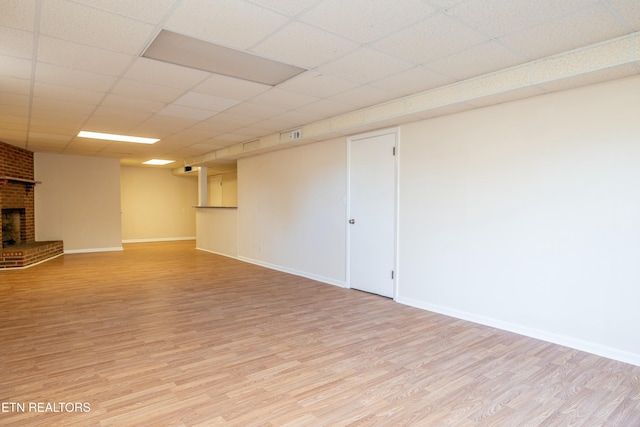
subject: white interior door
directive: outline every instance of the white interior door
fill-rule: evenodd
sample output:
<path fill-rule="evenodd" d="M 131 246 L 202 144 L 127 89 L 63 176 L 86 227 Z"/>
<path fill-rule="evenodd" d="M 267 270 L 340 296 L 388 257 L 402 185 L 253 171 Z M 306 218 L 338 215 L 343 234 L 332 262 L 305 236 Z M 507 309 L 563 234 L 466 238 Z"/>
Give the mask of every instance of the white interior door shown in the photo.
<path fill-rule="evenodd" d="M 389 297 L 394 297 L 395 240 L 396 184 L 396 171 L 395 150 L 397 135 L 395 132 L 359 138 L 349 139 L 349 260 L 348 271 L 349 287 Z"/>

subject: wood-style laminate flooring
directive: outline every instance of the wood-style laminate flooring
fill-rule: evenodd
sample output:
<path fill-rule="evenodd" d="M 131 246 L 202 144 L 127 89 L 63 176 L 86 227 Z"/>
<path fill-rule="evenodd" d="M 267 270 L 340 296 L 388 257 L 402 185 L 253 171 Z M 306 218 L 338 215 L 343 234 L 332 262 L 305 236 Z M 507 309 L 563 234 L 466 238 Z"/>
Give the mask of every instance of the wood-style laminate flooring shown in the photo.
<path fill-rule="evenodd" d="M 381 297 L 324 284 L 196 250 L 193 241 L 126 245 L 122 252 L 65 255 L 29 269 L 0 272 L 0 426 L 557 426 L 640 426 L 640 368 L 552 344 L 409 307 Z"/>

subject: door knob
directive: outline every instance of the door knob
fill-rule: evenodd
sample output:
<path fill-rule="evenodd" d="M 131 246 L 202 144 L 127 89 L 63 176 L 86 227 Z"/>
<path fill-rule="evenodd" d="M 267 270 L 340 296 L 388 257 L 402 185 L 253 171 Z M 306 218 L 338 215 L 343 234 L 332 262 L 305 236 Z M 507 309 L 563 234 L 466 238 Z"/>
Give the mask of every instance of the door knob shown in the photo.
<path fill-rule="evenodd" d="M 349 224 L 355 224 L 355 219 L 350 219 L 349 222 Z"/>

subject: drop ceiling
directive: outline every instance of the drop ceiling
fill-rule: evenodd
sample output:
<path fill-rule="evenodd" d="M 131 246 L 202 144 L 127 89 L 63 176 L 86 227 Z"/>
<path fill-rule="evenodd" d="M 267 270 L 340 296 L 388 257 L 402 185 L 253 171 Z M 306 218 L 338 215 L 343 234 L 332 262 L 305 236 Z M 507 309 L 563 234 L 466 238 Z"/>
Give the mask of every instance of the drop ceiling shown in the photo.
<path fill-rule="evenodd" d="M 258 152 L 446 114 L 640 73 L 640 2 L 634 0 L 139 0 L 0 0 L 0 140 L 36 152 L 119 158 L 122 165 L 139 165 L 148 159 L 173 159 L 176 165 L 214 164 Z M 302 73 L 274 86 L 142 57 L 144 51 L 162 30 L 168 31 L 304 69 Z M 155 145 L 142 145 L 77 138 L 79 130 L 160 138 Z M 300 130 L 301 139 L 290 141 L 290 130 Z"/>

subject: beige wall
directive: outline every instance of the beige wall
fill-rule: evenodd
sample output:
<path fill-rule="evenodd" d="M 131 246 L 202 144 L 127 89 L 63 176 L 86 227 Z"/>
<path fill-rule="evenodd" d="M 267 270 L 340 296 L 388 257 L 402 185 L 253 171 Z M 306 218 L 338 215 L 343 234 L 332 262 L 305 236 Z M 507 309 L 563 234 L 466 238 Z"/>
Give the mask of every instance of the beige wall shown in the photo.
<path fill-rule="evenodd" d="M 229 173 L 209 176 L 207 181 L 208 191 L 208 199 L 206 205 L 209 206 L 237 206 L 237 172 Z"/>
<path fill-rule="evenodd" d="M 149 241 L 195 239 L 195 210 L 193 206 L 197 204 L 197 179 L 193 177 L 174 176 L 171 169 L 133 167 L 122 167 L 120 174 L 122 209 L 122 238 L 124 242 L 137 241 Z"/>
<path fill-rule="evenodd" d="M 40 241 L 51 240 L 63 240 L 65 252 L 74 252 L 116 250 L 122 249 L 121 240 L 120 205 L 120 167 L 118 159 L 38 153 L 34 154 L 35 180 L 43 182 L 35 187 L 35 209 L 36 239 Z"/>

